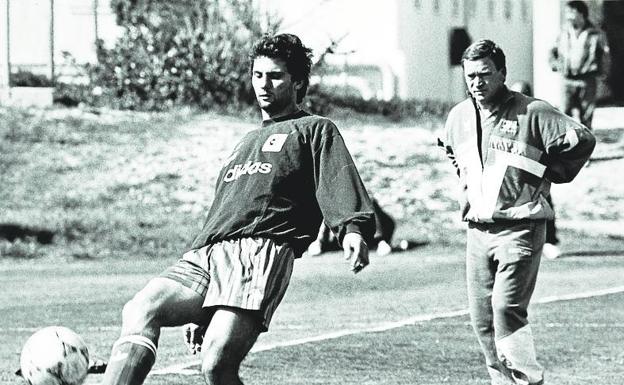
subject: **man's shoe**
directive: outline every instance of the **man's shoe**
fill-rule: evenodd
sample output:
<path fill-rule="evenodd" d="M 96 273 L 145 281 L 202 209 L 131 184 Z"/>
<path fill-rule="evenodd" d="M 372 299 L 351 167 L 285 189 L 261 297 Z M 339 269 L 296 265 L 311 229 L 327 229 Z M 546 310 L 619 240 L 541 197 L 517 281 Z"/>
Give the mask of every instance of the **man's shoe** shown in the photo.
<path fill-rule="evenodd" d="M 377 257 L 378 256 L 384 256 L 388 255 L 392 252 L 392 248 L 386 241 L 382 240 L 378 243 L 376 250 Z"/>
<path fill-rule="evenodd" d="M 323 246 L 321 242 L 317 240 L 314 240 L 309 246 L 307 250 L 309 256 L 317 256 L 323 253 Z"/>
<path fill-rule="evenodd" d="M 560 249 L 555 245 L 550 243 L 545 243 L 543 247 L 543 249 L 542 254 L 544 258 L 549 259 L 556 259 L 560 257 L 561 253 Z"/>

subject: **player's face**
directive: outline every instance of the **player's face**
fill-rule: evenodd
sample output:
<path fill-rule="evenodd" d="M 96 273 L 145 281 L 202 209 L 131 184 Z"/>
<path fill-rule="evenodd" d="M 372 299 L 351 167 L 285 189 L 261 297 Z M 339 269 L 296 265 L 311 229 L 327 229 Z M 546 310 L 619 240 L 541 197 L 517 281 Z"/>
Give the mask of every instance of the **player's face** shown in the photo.
<path fill-rule="evenodd" d="M 486 107 L 492 106 L 496 101 L 495 99 L 500 91 L 504 86 L 505 78 L 506 78 L 504 69 L 497 69 L 492 59 L 488 57 L 483 59 L 471 60 L 464 60 L 463 65 L 464 77 L 468 90 L 479 105 Z"/>
<path fill-rule="evenodd" d="M 570 25 L 574 28 L 581 28 L 585 25 L 585 20 L 582 14 L 575 9 L 570 7 L 566 7 L 565 10 L 565 18 Z"/>
<path fill-rule="evenodd" d="M 262 111 L 263 118 L 274 118 L 292 113 L 297 110 L 296 96 L 298 88 L 301 88 L 301 82 L 295 82 L 287 71 L 286 64 L 281 60 L 261 56 L 254 59 L 252 71 L 252 83 L 257 101 Z"/>

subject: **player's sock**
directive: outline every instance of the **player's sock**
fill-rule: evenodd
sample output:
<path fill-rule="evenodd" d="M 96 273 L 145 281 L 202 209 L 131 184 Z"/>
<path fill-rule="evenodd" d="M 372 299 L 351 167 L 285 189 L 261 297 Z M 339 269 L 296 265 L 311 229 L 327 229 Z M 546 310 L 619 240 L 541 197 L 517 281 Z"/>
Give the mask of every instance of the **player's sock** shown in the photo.
<path fill-rule="evenodd" d="M 102 385 L 138 385 L 142 384 L 155 361 L 156 357 L 156 345 L 149 339 L 140 335 L 129 335 L 121 338 L 114 343 L 108 365 L 103 378 Z"/>

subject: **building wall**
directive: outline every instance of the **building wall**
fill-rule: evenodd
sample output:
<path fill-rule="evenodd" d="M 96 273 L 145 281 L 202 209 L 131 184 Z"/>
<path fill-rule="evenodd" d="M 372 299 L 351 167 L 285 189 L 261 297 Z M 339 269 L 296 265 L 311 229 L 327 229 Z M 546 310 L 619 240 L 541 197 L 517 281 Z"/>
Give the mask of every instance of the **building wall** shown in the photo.
<path fill-rule="evenodd" d="M 348 89 L 367 98 L 389 99 L 393 97 L 450 101 L 458 101 L 464 97 L 464 86 L 460 67 L 449 65 L 449 38 L 452 28 L 465 27 L 473 41 L 479 38 L 491 38 L 502 46 L 508 56 L 508 82 L 523 80 L 533 82 L 532 0 L 256 0 L 262 10 L 282 20 L 282 32 L 291 32 L 300 36 L 305 43 L 313 48 L 317 59 L 332 43 L 336 43 L 336 52 L 326 57 L 329 69 L 312 80 Z M 54 0 L 55 60 L 58 73 L 62 73 L 63 51 L 68 51 L 78 63 L 95 61 L 96 15 L 98 37 L 112 43 L 119 33 L 107 0 Z M 11 63 L 16 67 L 46 70 L 50 62 L 49 27 L 51 0 L 10 0 L 11 40 Z"/>
<path fill-rule="evenodd" d="M 97 15 L 97 34 L 102 38 L 110 42 L 115 40 L 119 32 L 108 0 L 5 0 L 9 5 L 10 45 L 10 60 L 12 71 L 16 71 L 20 69 L 42 74 L 50 75 L 51 49 L 51 20 L 52 11 L 51 4 L 53 4 L 54 26 L 54 58 L 56 69 L 61 71 L 64 60 L 63 52 L 68 52 L 78 63 L 95 62 L 96 17 Z"/>
<path fill-rule="evenodd" d="M 532 0 L 369 0 L 365 2 L 354 0 L 259 0 L 264 8 L 282 18 L 283 32 L 291 32 L 299 35 L 305 43 L 315 48 L 317 55 L 334 40 L 340 40 L 338 51 L 342 53 L 328 58 L 329 62 L 343 69 L 346 73 L 330 78 L 332 84 L 360 84 L 368 84 L 369 88 L 377 85 L 377 91 L 369 90 L 362 86 L 364 96 L 388 99 L 392 97 L 457 101 L 465 96 L 461 67 L 449 65 L 449 35 L 453 28 L 465 27 L 473 40 L 480 38 L 491 38 L 501 45 L 509 59 L 509 81 L 522 80 L 532 82 L 533 61 L 532 56 Z M 369 80 L 357 79 L 349 74 L 364 66 L 378 68 L 377 74 L 369 71 Z"/>

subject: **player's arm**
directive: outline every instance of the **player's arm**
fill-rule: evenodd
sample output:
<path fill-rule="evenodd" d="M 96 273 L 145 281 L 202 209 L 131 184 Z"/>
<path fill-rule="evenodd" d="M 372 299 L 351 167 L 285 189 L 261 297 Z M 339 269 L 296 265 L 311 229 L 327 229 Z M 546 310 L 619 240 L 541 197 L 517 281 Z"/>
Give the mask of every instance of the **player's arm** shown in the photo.
<path fill-rule="evenodd" d="M 323 129 L 316 132 L 317 137 L 313 139 L 313 156 L 316 191 L 316 198 L 326 223 L 337 237 L 344 250 L 345 257 L 351 260 L 351 266 L 354 272 L 358 272 L 368 264 L 368 248 L 366 242 L 372 240 L 375 232 L 375 224 L 373 204 L 366 190 L 350 154 L 347 149 L 341 136 L 333 124 L 328 121 Z"/>
<path fill-rule="evenodd" d="M 544 142 L 545 152 L 544 162 L 547 166 L 544 177 L 554 183 L 567 183 L 573 180 L 580 171 L 591 155 L 596 145 L 596 138 L 588 128 L 572 119 L 543 101 L 540 110 L 536 111 L 540 132 Z"/>

